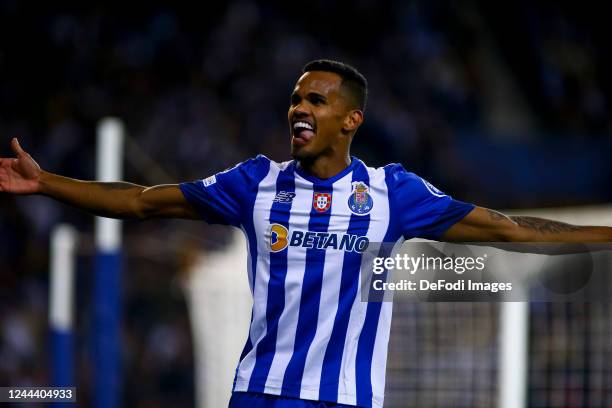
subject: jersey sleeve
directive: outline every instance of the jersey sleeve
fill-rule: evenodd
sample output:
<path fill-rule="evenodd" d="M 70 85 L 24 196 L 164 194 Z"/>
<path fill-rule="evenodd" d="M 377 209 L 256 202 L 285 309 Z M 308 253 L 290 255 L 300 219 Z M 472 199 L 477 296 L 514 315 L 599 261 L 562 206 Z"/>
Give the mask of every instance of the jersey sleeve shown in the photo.
<path fill-rule="evenodd" d="M 260 155 L 255 158 L 250 159 L 224 171 L 218 173 L 202 180 L 181 183 L 179 187 L 187 200 L 196 210 L 205 221 L 211 224 L 218 224 L 240 226 L 245 216 L 244 205 L 252 191 L 257 188 L 258 175 L 265 169 L 269 161 L 265 156 Z"/>
<path fill-rule="evenodd" d="M 413 173 L 406 171 L 400 164 L 393 164 L 388 170 L 391 174 L 394 205 L 397 219 L 402 233 L 405 239 L 417 237 L 435 240 L 439 240 L 446 230 L 462 219 L 475 208 L 475 205 L 462 202 L 454 199 L 444 193 L 422 178 Z"/>

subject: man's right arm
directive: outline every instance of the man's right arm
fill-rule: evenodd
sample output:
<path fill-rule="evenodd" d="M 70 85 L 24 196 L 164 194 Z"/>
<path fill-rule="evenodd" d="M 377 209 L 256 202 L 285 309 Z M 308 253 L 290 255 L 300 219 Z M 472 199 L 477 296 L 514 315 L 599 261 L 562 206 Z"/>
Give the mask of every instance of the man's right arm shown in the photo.
<path fill-rule="evenodd" d="M 112 218 L 128 219 L 165 218 L 177 218 L 200 219 L 198 214 L 185 198 L 178 185 L 174 184 L 147 187 L 125 182 L 104 182 L 84 181 L 68 178 L 43 171 L 27 152 L 21 148 L 17 140 L 13 138 L 11 146 L 17 157 L 13 158 L 0 158 L 0 191 L 18 194 L 42 194 L 53 198 L 96 215 Z"/>

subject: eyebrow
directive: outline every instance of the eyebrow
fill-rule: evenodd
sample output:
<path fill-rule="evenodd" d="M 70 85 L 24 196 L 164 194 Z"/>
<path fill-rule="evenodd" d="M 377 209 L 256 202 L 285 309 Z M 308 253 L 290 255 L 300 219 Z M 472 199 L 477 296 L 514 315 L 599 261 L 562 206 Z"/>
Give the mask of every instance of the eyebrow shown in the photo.
<path fill-rule="evenodd" d="M 306 96 L 309 98 L 314 98 L 312 97 L 323 99 L 321 100 L 327 101 L 327 97 L 319 93 L 315 92 L 309 92 Z M 296 91 L 294 91 L 291 95 L 291 99 L 292 99 L 296 96 L 300 96 L 298 92 Z"/>
<path fill-rule="evenodd" d="M 315 97 L 320 98 L 324 100 L 328 100 L 327 99 L 324 95 L 314 92 L 309 92 L 307 96 L 311 97 Z"/>

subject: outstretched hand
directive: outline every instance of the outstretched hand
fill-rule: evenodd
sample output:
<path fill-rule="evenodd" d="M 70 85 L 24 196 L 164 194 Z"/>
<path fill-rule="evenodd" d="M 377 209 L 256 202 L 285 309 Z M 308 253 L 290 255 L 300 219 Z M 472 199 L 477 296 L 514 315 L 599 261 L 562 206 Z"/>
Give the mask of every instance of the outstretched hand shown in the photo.
<path fill-rule="evenodd" d="M 22 149 L 17 139 L 13 138 L 11 142 L 11 147 L 17 158 L 0 158 L 0 192 L 6 192 L 20 194 L 30 194 L 39 192 L 41 171 L 40 167 L 29 154 Z"/>

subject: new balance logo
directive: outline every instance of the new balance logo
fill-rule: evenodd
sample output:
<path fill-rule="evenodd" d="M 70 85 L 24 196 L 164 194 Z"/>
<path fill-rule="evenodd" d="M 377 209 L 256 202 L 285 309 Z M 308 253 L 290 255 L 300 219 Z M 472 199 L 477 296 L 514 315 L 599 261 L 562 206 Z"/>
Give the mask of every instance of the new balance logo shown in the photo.
<path fill-rule="evenodd" d="M 293 192 L 279 191 L 276 195 L 273 201 L 273 202 L 282 203 L 291 203 L 296 194 Z"/>

